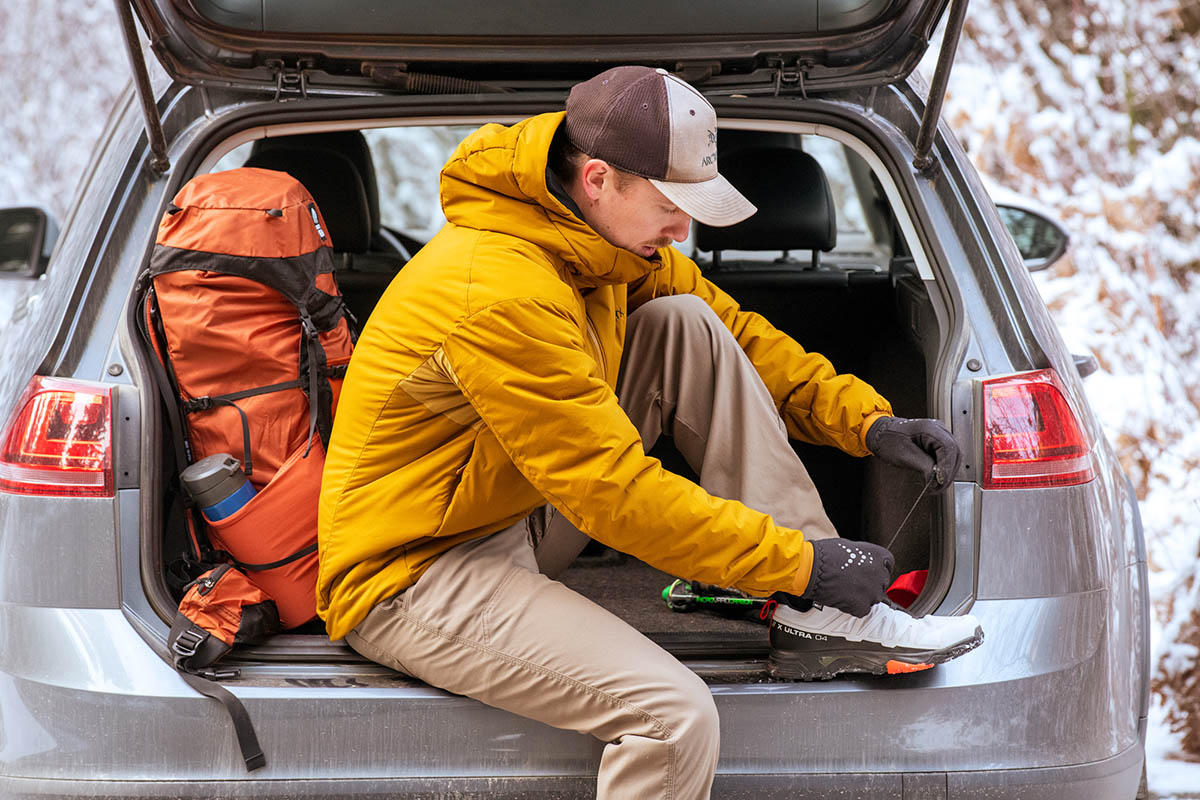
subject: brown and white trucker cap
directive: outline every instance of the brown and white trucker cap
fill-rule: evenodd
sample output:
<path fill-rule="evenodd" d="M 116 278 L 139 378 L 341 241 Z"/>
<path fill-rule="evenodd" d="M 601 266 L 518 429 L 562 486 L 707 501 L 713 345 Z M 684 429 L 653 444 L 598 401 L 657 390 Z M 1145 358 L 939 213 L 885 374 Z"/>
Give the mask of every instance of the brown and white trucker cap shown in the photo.
<path fill-rule="evenodd" d="M 566 132 L 573 145 L 590 156 L 605 161 L 622 170 L 646 178 L 674 204 L 700 223 L 716 227 L 733 225 L 753 215 L 757 209 L 717 171 L 717 127 L 715 110 L 697 90 L 664 70 L 640 66 L 623 66 L 610 69 L 572 88 L 566 103 Z"/>

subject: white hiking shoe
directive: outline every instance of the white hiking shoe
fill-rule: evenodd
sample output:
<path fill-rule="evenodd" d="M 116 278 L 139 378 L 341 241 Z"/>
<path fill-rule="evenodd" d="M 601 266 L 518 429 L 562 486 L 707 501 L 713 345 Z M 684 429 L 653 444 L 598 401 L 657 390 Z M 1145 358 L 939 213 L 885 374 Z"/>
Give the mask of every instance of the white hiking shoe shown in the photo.
<path fill-rule="evenodd" d="M 914 617 L 902 609 L 881 601 L 874 605 L 865 617 L 857 618 L 835 608 L 816 605 L 810 611 L 802 612 L 783 604 L 776 608 L 771 619 L 769 637 L 771 650 L 767 670 L 775 677 L 802 680 L 823 680 L 848 672 L 894 674 L 920 671 L 957 657 L 977 647 L 984 640 L 980 622 L 973 615 Z"/>

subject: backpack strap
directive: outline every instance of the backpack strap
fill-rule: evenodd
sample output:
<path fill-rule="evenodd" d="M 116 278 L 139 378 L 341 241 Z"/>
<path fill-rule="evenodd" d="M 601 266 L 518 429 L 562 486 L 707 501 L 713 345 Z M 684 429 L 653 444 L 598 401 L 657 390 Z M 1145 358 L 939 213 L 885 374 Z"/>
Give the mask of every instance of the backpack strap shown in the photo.
<path fill-rule="evenodd" d="M 327 362 L 325 350 L 320 342 L 318 329 L 307 312 L 301 309 L 302 337 L 300 359 L 300 373 L 302 378 L 307 378 L 307 388 L 305 392 L 309 400 L 310 418 L 307 447 L 304 456 L 307 457 L 311 449 L 314 432 L 318 432 L 323 446 L 327 452 L 332 428 L 332 386 L 327 373 Z"/>
<path fill-rule="evenodd" d="M 216 681 L 238 676 L 239 671 L 235 669 L 213 669 L 211 664 L 231 649 L 228 645 L 180 613 L 177 616 L 168 639 L 175 668 L 186 683 L 197 692 L 220 702 L 229 714 L 247 771 L 252 771 L 266 765 L 265 757 L 248 713 L 241 701 Z"/>
<path fill-rule="evenodd" d="M 215 681 L 184 671 L 179 671 L 181 678 L 196 691 L 222 703 L 230 716 L 247 771 L 253 771 L 266 765 L 265 756 L 259 743 L 247 711 L 239 699 Z"/>
<path fill-rule="evenodd" d="M 247 770 L 252 771 L 265 765 L 266 761 L 248 713 L 241 701 L 217 681 L 239 676 L 239 670 L 214 668 L 213 664 L 229 652 L 234 644 L 257 641 L 279 630 L 279 618 L 274 602 L 229 564 L 216 567 L 189 584 L 166 639 L 173 663 L 183 680 L 196 691 L 221 703 L 229 714 Z"/>
<path fill-rule="evenodd" d="M 313 361 L 313 343 L 307 337 L 302 341 L 301 372 L 307 374 L 307 385 L 299 379 L 220 395 L 198 397 L 183 403 L 182 410 L 186 414 L 209 410 L 218 405 L 230 406 L 238 412 L 241 418 L 243 441 L 243 467 L 248 478 L 253 468 L 251 455 L 248 416 L 234 401 L 250 397 L 299 387 L 309 399 L 310 421 L 308 440 L 310 450 L 314 430 L 320 430 L 323 444 L 327 450 L 332 423 L 332 387 L 329 380 L 344 378 L 347 365 L 338 365 L 331 368 L 326 366 L 323 347 L 316 341 L 316 358 L 320 366 L 316 371 L 305 368 Z M 323 377 L 324 383 L 318 383 Z"/>
<path fill-rule="evenodd" d="M 313 542 L 290 555 L 282 559 L 273 562 L 260 564 L 248 563 L 239 561 L 230 557 L 234 565 L 242 569 L 250 571 L 265 571 L 278 568 L 286 565 L 317 551 L 318 547 L 317 543 Z"/>
<path fill-rule="evenodd" d="M 150 353 L 151 371 L 167 414 L 171 433 L 172 450 L 175 458 L 175 476 L 191 463 L 191 449 L 186 430 L 181 418 L 176 381 L 165 346 L 166 339 L 162 324 L 151 272 L 145 271 L 139 277 L 136 295 L 139 299 L 138 303 L 139 311 L 134 315 L 138 323 L 137 327 Z M 186 492 L 180 491 L 179 495 L 184 507 L 184 520 L 196 559 L 201 562 L 206 560 L 205 548 L 201 542 L 201 527 L 198 523 L 194 504 Z M 159 349 L 157 342 L 163 342 L 163 350 Z"/>
<path fill-rule="evenodd" d="M 228 713 L 248 773 L 266 765 L 266 759 L 245 705 L 231 692 L 216 681 L 238 676 L 240 670 L 214 668 L 211 664 L 230 650 L 228 645 L 180 613 L 176 615 L 167 640 L 173 660 L 181 678 L 196 691 L 221 703 Z"/>
<path fill-rule="evenodd" d="M 218 683 L 218 680 L 237 677 L 239 670 L 212 668 L 211 664 L 230 650 L 229 646 L 181 613 L 177 616 L 168 639 L 175 668 L 186 683 L 196 691 L 221 703 L 229 714 L 247 771 L 252 771 L 266 765 L 265 758 L 247 710 L 238 698 Z"/>
<path fill-rule="evenodd" d="M 297 380 L 223 395 L 199 397 L 184 402 L 182 407 L 185 414 L 209 410 L 218 405 L 230 406 L 240 414 L 243 443 L 243 455 L 242 462 L 245 476 L 250 477 L 253 473 L 253 467 L 250 444 L 250 437 L 248 417 L 242 408 L 232 401 L 238 399 L 263 394 L 288 388 L 295 388 L 299 385 Z"/>

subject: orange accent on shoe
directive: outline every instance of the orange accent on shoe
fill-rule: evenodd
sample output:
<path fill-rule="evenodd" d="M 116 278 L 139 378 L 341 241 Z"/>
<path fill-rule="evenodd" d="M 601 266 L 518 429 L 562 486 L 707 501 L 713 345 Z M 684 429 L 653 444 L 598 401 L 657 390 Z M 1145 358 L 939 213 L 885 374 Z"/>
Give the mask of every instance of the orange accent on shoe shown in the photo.
<path fill-rule="evenodd" d="M 901 674 L 921 671 L 932 668 L 934 664 L 909 664 L 894 660 L 889 660 L 886 664 L 887 674 Z"/>

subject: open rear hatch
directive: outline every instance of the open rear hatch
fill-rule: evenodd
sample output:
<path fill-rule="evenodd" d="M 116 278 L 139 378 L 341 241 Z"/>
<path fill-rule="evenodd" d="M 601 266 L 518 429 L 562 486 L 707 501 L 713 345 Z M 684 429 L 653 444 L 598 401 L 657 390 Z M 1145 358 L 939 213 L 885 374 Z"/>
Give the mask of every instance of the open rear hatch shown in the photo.
<path fill-rule="evenodd" d="M 473 91 L 482 87 L 503 90 L 564 85 L 591 76 L 613 64 L 638 63 L 668 68 L 695 82 L 735 85 L 741 90 L 774 91 L 784 79 L 809 91 L 888 83 L 904 78 L 916 67 L 949 0 L 745 0 L 734 9 L 724 0 L 659 3 L 619 0 L 603 3 L 540 3 L 536 13 L 514 14 L 506 4 L 453 0 L 436 3 L 380 3 L 370 0 L 130 0 L 162 64 L 173 77 L 185 83 L 274 89 L 287 80 L 302 81 L 306 91 L 389 88 L 412 91 Z M 440 75 L 472 82 L 463 84 L 424 82 L 411 75 Z"/>
<path fill-rule="evenodd" d="M 169 166 L 160 120 L 134 27 L 136 13 L 159 61 L 173 78 L 187 84 L 274 91 L 275 96 L 362 93 L 470 94 L 564 89 L 611 66 L 634 63 L 664 68 L 713 94 L 800 94 L 890 83 L 905 79 L 917 66 L 950 0 L 745 0 L 733 15 L 724 0 L 647 4 L 638 0 L 614 0 L 608 3 L 551 3 L 539 7 L 536 14 L 512 14 L 506 5 L 459 0 L 430 4 L 379 4 L 369 0 L 348 0 L 334 4 L 318 0 L 117 0 L 146 121 L 154 171 L 165 172 Z M 917 138 L 915 166 L 930 167 L 928 154 L 967 2 L 955 0 L 930 98 Z"/>

